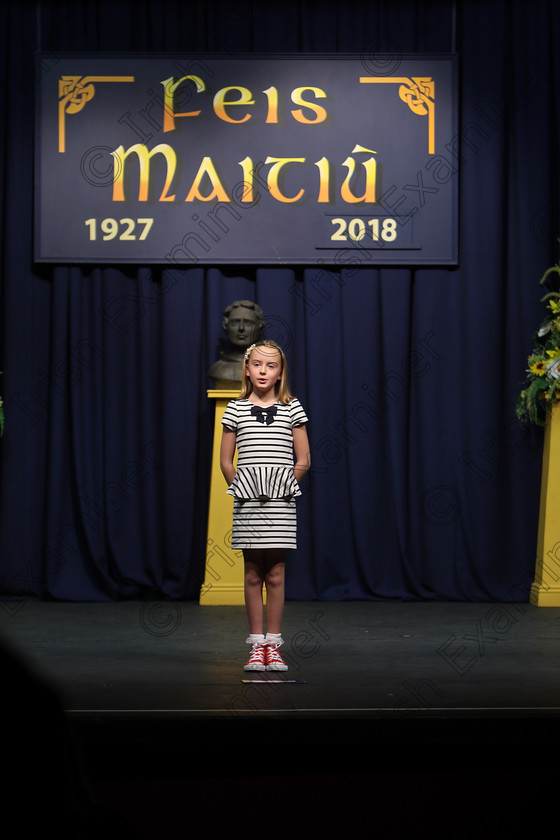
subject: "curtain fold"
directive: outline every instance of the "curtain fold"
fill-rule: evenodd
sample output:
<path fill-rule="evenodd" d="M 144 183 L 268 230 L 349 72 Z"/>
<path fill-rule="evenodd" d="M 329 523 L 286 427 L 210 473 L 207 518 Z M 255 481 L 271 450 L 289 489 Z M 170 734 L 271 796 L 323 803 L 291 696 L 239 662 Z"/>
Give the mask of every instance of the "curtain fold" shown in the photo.
<path fill-rule="evenodd" d="M 560 73 L 553 35 L 559 31 L 560 15 L 553 0 L 460 2 L 252 3 L 112 2 L 55 3 L 46 1 L 2 6 L 2 86 L 9 117 L 1 128 L 1 279 L 0 390 L 5 404 L 6 432 L 0 444 L 0 597 L 82 601 L 134 598 L 196 599 L 203 579 L 213 424 L 207 371 L 226 344 L 221 324 L 224 307 L 238 299 L 253 299 L 264 309 L 267 335 L 286 349 L 292 388 L 308 414 L 313 464 L 299 501 L 299 547 L 287 565 L 288 599 L 526 600 L 535 561 L 542 443 L 540 430 L 519 428 L 514 413 L 533 333 L 541 319 L 539 277 L 558 257 L 558 156 Z M 458 268 L 298 267 L 140 267 L 50 266 L 33 264 L 33 58 L 39 48 L 53 56 L 65 50 L 276 52 L 356 52 L 368 66 L 412 51 L 448 52 L 456 46 L 460 57 L 460 136 L 449 142 L 449 161 L 460 187 L 460 260 Z"/>

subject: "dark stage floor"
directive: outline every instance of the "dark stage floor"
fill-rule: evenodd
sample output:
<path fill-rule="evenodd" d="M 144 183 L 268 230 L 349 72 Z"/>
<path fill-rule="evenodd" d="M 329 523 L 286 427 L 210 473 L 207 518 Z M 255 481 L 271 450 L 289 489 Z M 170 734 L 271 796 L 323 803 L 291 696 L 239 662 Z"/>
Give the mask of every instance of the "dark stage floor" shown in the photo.
<path fill-rule="evenodd" d="M 242 668 L 248 654 L 244 607 L 203 607 L 191 602 L 54 603 L 0 602 L 0 638 L 14 647 L 56 688 L 69 715 L 75 720 L 190 720 L 203 721 L 256 718 L 394 720 L 489 717 L 560 717 L 560 610 L 520 604 L 329 602 L 288 602 L 285 611 L 283 654 L 291 669 L 285 674 L 247 674 Z M 304 683 L 244 685 L 242 679 L 267 677 Z"/>
<path fill-rule="evenodd" d="M 50 694 L 62 709 L 94 796 L 133 828 L 130 836 L 122 826 L 115 836 L 200 837 L 242 837 L 260 810 L 246 811 L 256 786 L 299 801 L 298 819 L 288 806 L 290 833 L 303 837 L 314 828 L 324 837 L 346 837 L 348 826 L 367 824 L 378 837 L 409 836 L 413 827 L 428 826 L 434 831 L 450 810 L 462 813 L 460 826 L 445 837 L 511 836 L 531 810 L 526 797 L 557 789 L 557 752 L 560 745 L 560 609 L 538 608 L 525 604 L 333 602 L 287 602 L 285 613 L 283 655 L 291 667 L 286 674 L 247 674 L 242 667 L 248 653 L 244 607 L 202 607 L 195 603 L 142 602 L 92 603 L 0 602 L 0 640 L 24 662 L 23 672 L 3 668 L 4 734 L 13 734 L 26 770 L 25 738 L 49 728 Z M 205 811 L 206 828 L 186 832 L 186 799 L 197 812 Z M 267 837 L 283 836 L 287 821 L 276 818 L 266 828 Z M 314 807 L 306 817 L 304 791 L 313 796 Z M 496 797 L 505 781 L 509 790 L 507 804 Z"/>

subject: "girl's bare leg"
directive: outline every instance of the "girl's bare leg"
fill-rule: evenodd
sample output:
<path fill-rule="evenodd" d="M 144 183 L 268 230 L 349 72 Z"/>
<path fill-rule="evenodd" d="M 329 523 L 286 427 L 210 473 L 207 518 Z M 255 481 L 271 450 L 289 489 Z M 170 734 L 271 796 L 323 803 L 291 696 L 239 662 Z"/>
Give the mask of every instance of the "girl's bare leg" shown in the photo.
<path fill-rule="evenodd" d="M 285 596 L 285 551 L 281 549 L 267 549 L 265 553 L 265 565 L 264 574 L 267 596 L 266 600 L 267 630 L 271 633 L 279 634 L 281 629 Z"/>
<path fill-rule="evenodd" d="M 267 630 L 271 633 L 280 633 L 282 621 L 285 596 L 285 551 L 281 549 L 247 549 L 243 551 L 245 564 L 244 595 L 250 634 L 263 634 L 263 582 L 266 586 L 267 597 L 266 602 Z"/>
<path fill-rule="evenodd" d="M 264 579 L 264 549 L 245 549 L 243 553 L 245 562 L 244 591 L 245 603 L 250 634 L 263 634 L 263 595 L 262 590 Z"/>

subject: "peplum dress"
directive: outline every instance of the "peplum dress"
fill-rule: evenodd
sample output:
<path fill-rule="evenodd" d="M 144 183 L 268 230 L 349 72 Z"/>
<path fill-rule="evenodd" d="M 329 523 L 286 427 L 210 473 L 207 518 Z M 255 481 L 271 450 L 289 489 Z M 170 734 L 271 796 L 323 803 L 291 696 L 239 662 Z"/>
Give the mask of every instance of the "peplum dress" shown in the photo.
<path fill-rule="evenodd" d="M 276 548 L 295 549 L 297 545 L 297 520 L 295 499 L 302 494 L 299 485 L 293 473 L 294 455 L 292 429 L 309 421 L 297 397 L 287 405 L 279 402 L 267 407 L 257 406 L 245 398 L 229 401 L 222 419 L 222 425 L 236 433 L 237 471 L 233 481 L 226 492 L 234 497 L 233 522 L 231 545 L 234 549 Z"/>

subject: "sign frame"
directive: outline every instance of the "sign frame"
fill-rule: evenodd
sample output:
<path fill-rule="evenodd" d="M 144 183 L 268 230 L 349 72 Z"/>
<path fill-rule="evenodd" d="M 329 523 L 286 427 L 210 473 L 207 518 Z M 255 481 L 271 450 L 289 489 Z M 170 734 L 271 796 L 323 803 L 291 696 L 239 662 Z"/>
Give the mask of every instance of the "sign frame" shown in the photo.
<path fill-rule="evenodd" d="M 168 265 L 172 266 L 225 265 L 454 266 L 458 264 L 459 191 L 458 56 L 450 53 L 361 56 L 353 53 L 256 53 L 233 55 L 217 53 L 78 53 L 37 54 L 37 76 L 34 211 L 34 260 L 39 263 Z M 189 139 L 195 164 L 182 192 L 176 176 L 190 165 Z M 371 116 L 363 104 L 371 101 Z"/>

